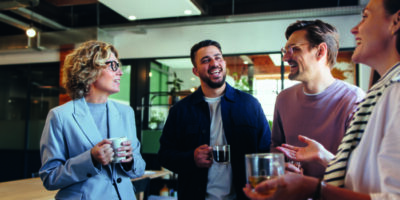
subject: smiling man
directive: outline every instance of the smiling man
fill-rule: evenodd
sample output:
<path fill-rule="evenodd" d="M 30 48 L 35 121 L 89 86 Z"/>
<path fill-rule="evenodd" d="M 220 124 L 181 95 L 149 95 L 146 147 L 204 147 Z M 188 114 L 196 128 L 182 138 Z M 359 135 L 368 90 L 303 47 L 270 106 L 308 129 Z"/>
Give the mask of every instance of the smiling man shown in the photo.
<path fill-rule="evenodd" d="M 180 101 L 171 108 L 160 141 L 159 160 L 162 166 L 178 174 L 178 199 L 205 200 L 203 199 L 214 200 L 247 199 L 244 195 L 242 188 L 246 183 L 244 154 L 269 152 L 271 134 L 266 117 L 260 104 L 253 96 L 233 88 L 225 82 L 226 72 L 226 64 L 222 54 L 220 44 L 211 40 L 204 40 L 194 45 L 191 50 L 191 59 L 194 66 L 193 73 L 200 78 L 201 85 L 198 90 Z M 231 158 L 228 164 L 224 164 L 213 161 L 211 147 L 215 145 L 226 145 L 230 145 Z"/>
<path fill-rule="evenodd" d="M 289 64 L 291 68 L 288 79 L 300 81 L 301 83 L 282 91 L 278 96 L 276 101 L 272 131 L 272 142 L 271 151 L 276 151 L 275 148 L 285 143 L 296 146 L 304 146 L 312 139 L 317 141 L 333 154 L 335 154 L 346 129 L 358 102 L 364 97 L 365 93 L 359 88 L 355 86 L 336 79 L 331 75 L 331 70 L 336 62 L 339 47 L 338 34 L 334 27 L 319 20 L 313 21 L 298 21 L 292 24 L 287 28 L 286 33 L 287 42 L 284 48 L 282 48 L 283 60 Z M 316 177 L 323 177 L 325 166 L 315 162 L 307 162 L 306 158 L 301 164 L 304 174 Z M 327 160 L 332 158 L 321 154 L 319 159 Z"/>

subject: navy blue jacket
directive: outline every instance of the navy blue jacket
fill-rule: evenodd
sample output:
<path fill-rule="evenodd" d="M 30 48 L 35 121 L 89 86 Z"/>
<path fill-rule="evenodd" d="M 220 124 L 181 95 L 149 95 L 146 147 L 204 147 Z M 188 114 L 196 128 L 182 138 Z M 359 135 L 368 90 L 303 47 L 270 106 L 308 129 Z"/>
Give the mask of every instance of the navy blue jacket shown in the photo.
<path fill-rule="evenodd" d="M 178 102 L 170 109 L 169 114 L 160 139 L 160 149 L 158 155 L 160 163 L 162 166 L 178 174 L 178 199 L 183 200 L 205 199 L 208 173 L 208 168 L 198 168 L 195 163 L 194 158 L 194 150 L 201 145 L 205 144 L 210 145 L 210 114 L 207 102 L 205 102 L 202 90 L 200 87 L 197 91 Z M 231 87 L 227 83 L 225 93 L 221 100 L 221 111 L 224 131 L 226 138 L 231 150 L 231 160 L 234 188 L 236 192 L 238 199 L 248 199 L 243 195 L 242 188 L 246 185 L 245 170 L 245 154 L 256 153 L 269 152 L 271 133 L 266 117 L 259 102 L 252 96 Z"/>

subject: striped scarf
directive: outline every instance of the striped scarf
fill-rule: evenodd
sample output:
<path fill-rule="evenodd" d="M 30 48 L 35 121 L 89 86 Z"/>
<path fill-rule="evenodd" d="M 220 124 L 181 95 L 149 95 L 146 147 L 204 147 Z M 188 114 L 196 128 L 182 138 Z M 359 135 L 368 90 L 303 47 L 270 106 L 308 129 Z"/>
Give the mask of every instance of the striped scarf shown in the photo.
<path fill-rule="evenodd" d="M 366 96 L 363 101 L 359 104 L 345 135 L 342 140 L 335 157 L 330 163 L 327 168 L 324 177 L 324 181 L 332 185 L 340 187 L 344 187 L 344 180 L 348 163 L 348 160 L 352 151 L 355 149 L 361 140 L 366 126 L 376 104 L 380 98 L 387 87 L 393 83 L 400 82 L 400 62 L 393 67 L 368 91 Z"/>

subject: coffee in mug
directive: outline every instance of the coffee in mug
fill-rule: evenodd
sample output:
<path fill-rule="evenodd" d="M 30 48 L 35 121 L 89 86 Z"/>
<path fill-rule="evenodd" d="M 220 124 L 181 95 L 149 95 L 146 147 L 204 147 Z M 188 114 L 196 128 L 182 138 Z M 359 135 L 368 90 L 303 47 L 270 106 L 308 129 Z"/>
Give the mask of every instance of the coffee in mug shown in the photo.
<path fill-rule="evenodd" d="M 216 162 L 223 164 L 228 164 L 230 161 L 230 146 L 228 145 L 216 145 L 214 146 L 213 147 L 213 157 Z"/>

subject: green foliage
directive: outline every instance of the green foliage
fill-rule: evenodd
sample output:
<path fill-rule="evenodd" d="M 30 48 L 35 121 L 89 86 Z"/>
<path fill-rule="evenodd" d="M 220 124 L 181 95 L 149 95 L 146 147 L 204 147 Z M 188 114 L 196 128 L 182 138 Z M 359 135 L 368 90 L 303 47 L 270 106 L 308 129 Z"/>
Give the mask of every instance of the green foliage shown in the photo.
<path fill-rule="evenodd" d="M 177 76 L 176 72 L 174 72 L 173 75 L 174 75 L 174 79 L 171 81 L 167 81 L 168 86 L 169 85 L 172 85 L 172 87 L 170 91 L 170 92 L 173 96 L 178 92 L 181 90 L 181 85 L 183 82 L 183 80 L 179 79 Z"/>
<path fill-rule="evenodd" d="M 268 120 L 269 127 L 271 130 L 272 131 L 273 120 L 272 122 L 272 120 Z"/>
<path fill-rule="evenodd" d="M 235 81 L 234 87 L 242 91 L 250 91 L 250 87 L 248 81 L 247 82 L 247 77 L 242 77 L 242 78 Z"/>
<path fill-rule="evenodd" d="M 156 110 L 152 110 L 151 113 L 149 123 L 153 122 L 158 124 L 159 123 L 164 123 L 165 119 L 164 113 Z"/>

